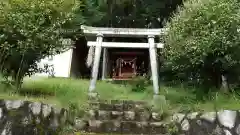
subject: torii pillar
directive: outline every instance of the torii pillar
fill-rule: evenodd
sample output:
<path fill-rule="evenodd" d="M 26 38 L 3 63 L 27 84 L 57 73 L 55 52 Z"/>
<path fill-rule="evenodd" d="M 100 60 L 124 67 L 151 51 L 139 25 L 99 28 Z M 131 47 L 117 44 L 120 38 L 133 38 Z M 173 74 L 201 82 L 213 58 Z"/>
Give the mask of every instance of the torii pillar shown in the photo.
<path fill-rule="evenodd" d="M 96 44 L 97 42 L 95 49 L 95 54 L 92 71 L 92 75 L 91 75 L 92 77 L 90 83 L 89 90 L 90 94 L 92 94 L 96 93 L 95 90 L 97 78 L 98 76 L 99 68 L 101 53 L 102 48 L 103 34 L 97 34 L 97 39 Z"/>
<path fill-rule="evenodd" d="M 148 36 L 149 50 L 150 59 L 151 69 L 151 71 L 153 84 L 154 94 L 157 95 L 159 94 L 159 89 L 158 74 L 159 76 L 158 71 L 157 55 L 156 49 L 157 49 L 155 45 L 154 37 L 155 36 L 152 35 Z"/>

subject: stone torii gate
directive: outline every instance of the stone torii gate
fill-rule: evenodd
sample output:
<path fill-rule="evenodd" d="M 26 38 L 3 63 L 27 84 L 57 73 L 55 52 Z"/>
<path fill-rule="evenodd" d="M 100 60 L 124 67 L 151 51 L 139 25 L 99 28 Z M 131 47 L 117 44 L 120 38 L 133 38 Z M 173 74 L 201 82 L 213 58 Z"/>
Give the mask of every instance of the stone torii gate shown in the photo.
<path fill-rule="evenodd" d="M 157 55 L 157 48 L 163 48 L 163 43 L 155 43 L 155 42 L 154 38 L 162 35 L 165 33 L 165 29 L 142 29 L 138 28 L 134 29 L 130 28 L 109 28 L 91 27 L 82 25 L 81 28 L 82 29 L 85 36 L 95 36 L 97 37 L 95 42 L 93 41 L 88 41 L 87 45 L 91 47 L 94 47 L 95 51 L 94 52 L 94 57 L 92 71 L 92 76 L 89 88 L 89 92 L 91 93 L 95 93 L 96 83 L 98 75 L 99 69 L 100 60 L 102 48 L 104 48 L 104 55 L 105 53 L 106 54 L 106 48 L 144 48 L 149 49 L 150 61 L 152 77 L 154 94 L 157 95 L 159 94 L 158 70 Z M 109 42 L 103 42 L 103 37 L 131 37 L 148 38 L 148 43 L 141 43 Z M 103 57 L 103 66 L 104 66 L 106 60 L 106 56 L 105 54 Z M 103 68 L 103 75 L 105 71 L 105 67 L 103 67 Z"/>

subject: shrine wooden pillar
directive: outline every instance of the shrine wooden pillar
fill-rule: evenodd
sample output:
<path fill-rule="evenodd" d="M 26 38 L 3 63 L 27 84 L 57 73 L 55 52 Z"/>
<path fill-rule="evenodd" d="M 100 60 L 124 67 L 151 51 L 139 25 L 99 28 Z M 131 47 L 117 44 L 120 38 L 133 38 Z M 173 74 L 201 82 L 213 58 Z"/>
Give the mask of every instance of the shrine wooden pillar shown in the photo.
<path fill-rule="evenodd" d="M 108 57 L 107 52 L 107 48 L 104 48 L 103 51 L 103 56 L 102 69 L 102 80 L 105 80 L 106 79 L 107 71 L 107 66 L 108 68 L 107 63 L 108 62 L 107 59 Z"/>
<path fill-rule="evenodd" d="M 98 76 L 99 66 L 101 54 L 102 47 L 103 35 L 104 34 L 97 34 L 97 41 L 96 41 L 97 43 L 95 49 L 95 54 L 92 71 L 92 78 L 90 82 L 89 92 L 91 93 L 95 91 L 96 83 Z"/>

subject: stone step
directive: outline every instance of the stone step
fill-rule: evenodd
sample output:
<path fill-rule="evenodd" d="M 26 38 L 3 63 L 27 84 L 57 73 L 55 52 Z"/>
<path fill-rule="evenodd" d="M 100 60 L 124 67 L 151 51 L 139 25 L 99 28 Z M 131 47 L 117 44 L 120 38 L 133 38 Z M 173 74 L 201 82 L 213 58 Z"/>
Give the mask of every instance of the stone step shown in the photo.
<path fill-rule="evenodd" d="M 150 107 L 149 106 L 146 102 L 142 101 L 126 101 L 122 100 L 124 101 L 116 100 L 112 100 L 110 101 L 105 101 L 93 102 L 89 102 L 90 108 L 98 110 L 115 111 L 130 111 L 137 110 L 135 111 L 149 110 Z"/>
<path fill-rule="evenodd" d="M 86 123 L 82 126 L 80 127 L 83 128 L 78 130 L 83 131 L 90 133 L 103 133 L 107 134 L 111 133 L 116 134 L 152 134 L 150 135 L 159 134 L 165 134 L 166 132 L 167 131 L 162 122 L 143 122 L 125 121 L 112 121 L 95 120 L 91 120 L 87 121 L 81 121 Z"/>
<path fill-rule="evenodd" d="M 143 121 L 158 122 L 162 120 L 163 119 L 161 114 L 149 111 L 115 111 L 97 110 L 88 110 L 90 111 L 86 114 L 88 115 L 87 117 L 92 120 L 110 120 L 127 121 L 135 121 L 139 122 Z"/>

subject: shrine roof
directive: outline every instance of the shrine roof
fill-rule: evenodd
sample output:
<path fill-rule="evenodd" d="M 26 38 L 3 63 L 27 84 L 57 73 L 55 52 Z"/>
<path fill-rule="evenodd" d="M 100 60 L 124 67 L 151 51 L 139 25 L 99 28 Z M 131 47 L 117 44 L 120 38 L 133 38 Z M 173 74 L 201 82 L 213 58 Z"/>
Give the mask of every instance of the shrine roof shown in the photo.
<path fill-rule="evenodd" d="M 162 28 L 157 29 L 153 29 L 135 28 L 115 28 L 97 27 L 93 27 L 82 25 L 81 28 L 86 36 L 96 36 L 98 34 L 102 34 L 107 37 L 141 37 L 154 36 L 158 36 L 163 35 L 166 31 L 166 29 Z"/>

